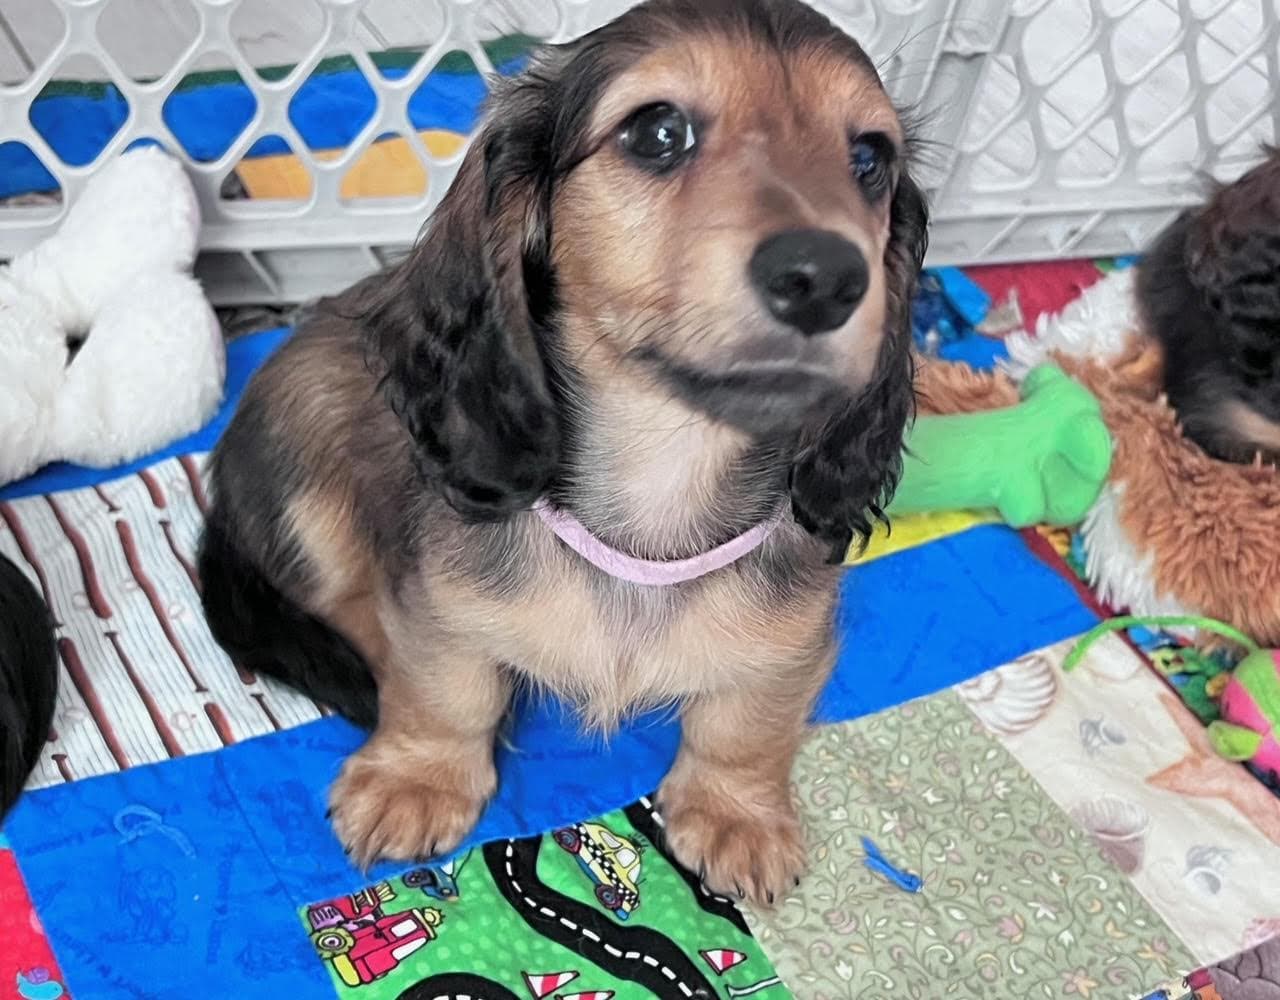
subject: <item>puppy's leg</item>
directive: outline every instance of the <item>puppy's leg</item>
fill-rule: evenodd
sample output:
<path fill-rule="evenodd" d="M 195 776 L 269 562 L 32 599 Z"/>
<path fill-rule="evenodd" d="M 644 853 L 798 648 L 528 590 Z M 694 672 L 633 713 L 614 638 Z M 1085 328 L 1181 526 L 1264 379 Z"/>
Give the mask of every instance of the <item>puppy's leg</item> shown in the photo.
<path fill-rule="evenodd" d="M 707 695 L 689 703 L 682 715 L 683 740 L 676 762 L 658 794 L 670 848 L 687 867 L 699 873 L 710 890 L 770 905 L 795 887 L 806 864 L 804 835 L 790 796 L 790 771 L 814 700 L 834 661 L 834 651 L 828 650 L 808 664 L 788 670 L 776 669 L 748 677 L 732 689 Z"/>
<path fill-rule="evenodd" d="M 355 862 L 364 868 L 381 858 L 400 860 L 427 859 L 455 848 L 476 822 L 480 812 L 497 787 L 493 756 L 496 730 L 509 702 L 509 684 L 500 667 L 454 637 L 421 635 L 421 628 L 390 633 L 390 655 L 379 673 L 379 723 L 369 741 L 346 762 L 329 795 L 334 829 Z"/>

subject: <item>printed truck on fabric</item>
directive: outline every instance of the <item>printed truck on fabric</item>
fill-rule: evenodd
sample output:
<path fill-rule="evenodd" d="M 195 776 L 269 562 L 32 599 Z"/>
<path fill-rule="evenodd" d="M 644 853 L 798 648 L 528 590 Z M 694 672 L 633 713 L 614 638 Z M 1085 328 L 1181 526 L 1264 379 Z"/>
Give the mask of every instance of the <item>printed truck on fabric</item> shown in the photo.
<path fill-rule="evenodd" d="M 446 864 L 419 868 L 339 897 L 303 907 L 300 913 L 318 960 L 326 965 L 339 996 L 420 1000 L 467 995 L 494 1000 L 635 1000 L 654 998 L 733 998 L 751 996 L 777 1000 L 791 996 L 750 934 L 740 912 L 727 900 L 709 894 L 662 850 L 659 821 L 648 799 L 597 820 L 562 827 L 543 837 L 499 841 L 474 849 Z"/>
<path fill-rule="evenodd" d="M 312 930 L 311 940 L 319 954 L 330 961 L 335 974 L 346 986 L 358 986 L 374 982 L 397 968 L 404 960 L 434 939 L 445 915 L 435 907 L 418 907 L 388 913 L 383 906 L 398 897 L 390 883 L 385 881 L 355 893 L 307 908 L 307 918 Z"/>

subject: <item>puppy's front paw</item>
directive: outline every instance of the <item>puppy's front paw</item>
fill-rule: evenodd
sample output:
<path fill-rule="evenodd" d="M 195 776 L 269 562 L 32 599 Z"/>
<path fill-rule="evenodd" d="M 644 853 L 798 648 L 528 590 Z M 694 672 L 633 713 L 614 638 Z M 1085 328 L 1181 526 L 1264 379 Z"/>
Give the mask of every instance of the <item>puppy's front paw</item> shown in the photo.
<path fill-rule="evenodd" d="M 805 869 L 807 857 L 802 827 L 789 803 L 758 813 L 701 790 L 663 790 L 659 800 L 665 821 L 667 842 L 673 853 L 690 870 L 698 872 L 709 891 L 770 906 L 794 889 Z"/>
<path fill-rule="evenodd" d="M 455 758 L 440 762 L 388 751 L 371 742 L 346 761 L 330 793 L 330 813 L 335 832 L 355 864 L 366 869 L 379 859 L 411 861 L 428 859 L 454 849 L 474 825 L 497 784 L 491 759 L 469 761 Z"/>

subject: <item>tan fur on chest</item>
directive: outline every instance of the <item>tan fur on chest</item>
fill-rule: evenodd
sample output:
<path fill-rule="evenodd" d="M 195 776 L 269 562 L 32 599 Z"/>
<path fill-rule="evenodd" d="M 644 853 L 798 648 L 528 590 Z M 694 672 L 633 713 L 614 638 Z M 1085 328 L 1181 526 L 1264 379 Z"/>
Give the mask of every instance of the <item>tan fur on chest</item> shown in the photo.
<path fill-rule="evenodd" d="M 538 552 L 536 578 L 514 599 L 489 596 L 468 581 L 434 582 L 431 604 L 450 629 L 466 635 L 491 658 L 516 670 L 519 675 L 575 704 L 588 726 L 610 730 L 629 714 L 730 688 L 763 672 L 776 672 L 804 657 L 820 658 L 828 627 L 830 600 L 818 595 L 790 605 L 768 605 L 765 592 L 733 567 L 707 579 L 676 587 L 643 587 L 602 579 L 597 572 L 550 545 Z"/>

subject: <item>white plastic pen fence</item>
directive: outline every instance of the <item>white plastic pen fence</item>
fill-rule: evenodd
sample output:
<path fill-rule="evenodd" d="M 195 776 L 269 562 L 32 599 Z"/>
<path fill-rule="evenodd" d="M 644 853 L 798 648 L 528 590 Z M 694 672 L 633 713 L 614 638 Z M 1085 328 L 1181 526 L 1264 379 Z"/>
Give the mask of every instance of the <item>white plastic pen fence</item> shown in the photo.
<path fill-rule="evenodd" d="M 199 272 L 213 301 L 223 304 L 302 301 L 344 286 L 406 248 L 448 186 L 462 154 L 437 160 L 418 139 L 408 116 L 408 99 L 446 53 L 461 51 L 490 73 L 484 42 L 514 32 L 558 42 L 576 37 L 632 6 L 628 0 L 0 0 L 0 140 L 24 143 L 61 185 L 62 204 L 0 206 L 0 258 L 11 256 L 55 231 L 63 211 L 95 170 L 141 137 L 186 156 L 161 114 L 165 99 L 192 70 L 231 69 L 254 91 L 257 109 L 238 139 L 213 163 L 187 160 L 205 216 Z M 931 265 L 1125 254 L 1136 251 L 1183 206 L 1199 198 L 1207 176 L 1230 180 L 1259 159 L 1261 147 L 1280 136 L 1280 0 L 817 0 L 874 58 L 893 97 L 917 112 L 923 145 L 921 171 L 935 211 Z M 63 163 L 30 122 L 30 106 L 51 79 L 84 78 L 84 65 L 117 87 L 129 106 L 128 118 L 92 164 L 73 166 Z M 376 113 L 346 149 L 317 156 L 289 120 L 289 101 L 323 59 L 337 54 L 351 57 L 376 95 Z M 288 201 L 227 199 L 223 184 L 255 141 L 268 135 L 284 138 L 313 178 L 308 198 Z M 420 197 L 344 199 L 341 179 L 373 142 L 389 132 L 409 137 L 429 181 Z M 391 80 L 376 69 L 369 53 L 389 48 L 425 51 L 407 75 Z M 281 79 L 264 79 L 254 67 L 293 66 Z"/>

